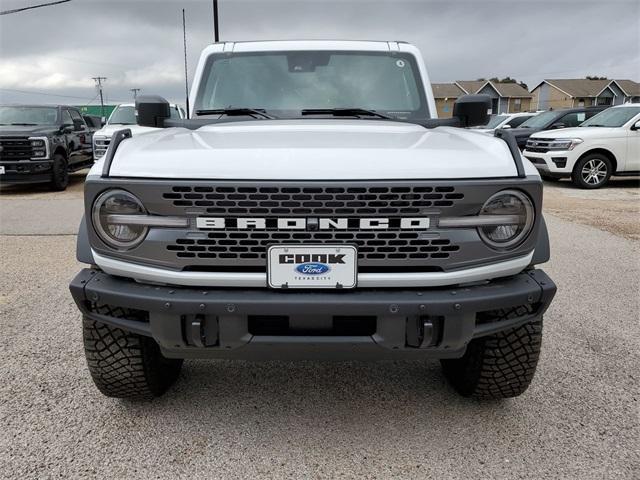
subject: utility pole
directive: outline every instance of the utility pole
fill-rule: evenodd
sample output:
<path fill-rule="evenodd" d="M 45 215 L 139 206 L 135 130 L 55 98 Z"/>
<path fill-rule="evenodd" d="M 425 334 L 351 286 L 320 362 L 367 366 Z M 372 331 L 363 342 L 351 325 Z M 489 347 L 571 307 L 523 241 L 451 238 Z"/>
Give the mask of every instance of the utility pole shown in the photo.
<path fill-rule="evenodd" d="M 92 78 L 96 83 L 96 87 L 98 88 L 100 96 L 101 106 L 101 117 L 104 118 L 105 116 L 104 107 L 104 103 L 102 86 L 102 82 L 107 80 L 107 77 L 92 77 Z"/>
<path fill-rule="evenodd" d="M 137 97 L 137 92 L 138 92 L 142 89 L 138 88 L 133 88 L 129 90 L 132 92 L 133 92 L 133 95 L 134 101 Z"/>
<path fill-rule="evenodd" d="M 218 43 L 219 39 L 219 35 L 218 14 L 218 0 L 213 0 L 213 11 L 214 33 L 214 42 Z"/>

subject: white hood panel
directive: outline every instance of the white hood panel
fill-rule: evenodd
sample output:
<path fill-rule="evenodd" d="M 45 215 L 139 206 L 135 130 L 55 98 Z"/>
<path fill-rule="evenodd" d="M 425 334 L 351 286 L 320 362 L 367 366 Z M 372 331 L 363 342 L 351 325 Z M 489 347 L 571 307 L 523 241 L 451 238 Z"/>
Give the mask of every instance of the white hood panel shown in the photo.
<path fill-rule="evenodd" d="M 198 179 L 273 180 L 428 179 L 509 177 L 516 175 L 516 167 L 505 142 L 490 136 L 467 130 L 444 127 L 428 130 L 416 125 L 394 122 L 359 120 L 248 121 L 206 126 L 194 131 L 181 128 L 162 129 L 124 141 L 117 150 L 111 169 L 111 176 L 132 177 Z M 527 173 L 535 175 L 535 169 L 525 162 Z"/>
<path fill-rule="evenodd" d="M 155 131 L 159 130 L 158 128 L 148 127 L 137 125 L 127 125 L 114 124 L 110 125 L 106 125 L 99 130 L 95 132 L 94 136 L 101 136 L 112 137 L 115 132 L 121 130 L 126 129 L 130 129 L 133 135 Z"/>

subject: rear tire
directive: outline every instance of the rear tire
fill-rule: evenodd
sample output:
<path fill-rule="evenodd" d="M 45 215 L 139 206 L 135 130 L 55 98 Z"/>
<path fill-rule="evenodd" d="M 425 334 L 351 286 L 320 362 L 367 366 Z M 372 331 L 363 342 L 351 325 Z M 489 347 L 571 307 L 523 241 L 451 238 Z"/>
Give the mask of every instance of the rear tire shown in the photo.
<path fill-rule="evenodd" d="M 470 342 L 463 357 L 458 359 L 443 359 L 441 362 L 445 376 L 457 392 L 463 396 L 487 399 L 501 399 L 519 396 L 527 389 L 535 373 L 539 357 L 541 346 L 543 321 L 541 317 L 522 326 L 489 336 L 476 339 Z M 507 311 L 496 311 L 496 316 L 502 319 L 511 318 L 529 314 L 525 306 Z"/>
<path fill-rule="evenodd" d="M 148 400 L 161 395 L 175 382 L 179 375 L 183 363 L 183 359 L 168 359 L 161 355 L 159 346 L 152 338 L 132 333 L 83 317 L 83 336 L 85 353 L 90 373 L 97 388 L 106 396 L 119 398 Z"/>
<path fill-rule="evenodd" d="M 54 154 L 53 158 L 52 169 L 52 173 L 51 188 L 56 191 L 63 191 L 67 188 L 69 181 L 69 173 L 67 160 L 60 154 Z"/>
<path fill-rule="evenodd" d="M 598 153 L 594 153 L 585 156 L 578 161 L 574 167 L 572 174 L 573 183 L 580 188 L 589 189 L 596 189 L 605 185 L 608 181 L 613 172 L 611 160 L 603 155 Z"/>

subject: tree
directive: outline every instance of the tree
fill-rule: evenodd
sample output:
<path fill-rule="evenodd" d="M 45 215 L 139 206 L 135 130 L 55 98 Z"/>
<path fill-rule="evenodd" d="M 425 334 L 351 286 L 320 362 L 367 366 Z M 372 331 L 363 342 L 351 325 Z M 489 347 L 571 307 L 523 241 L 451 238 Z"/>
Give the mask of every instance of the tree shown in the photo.
<path fill-rule="evenodd" d="M 604 76 L 595 76 L 587 75 L 585 78 L 589 80 L 608 80 L 608 78 Z"/>

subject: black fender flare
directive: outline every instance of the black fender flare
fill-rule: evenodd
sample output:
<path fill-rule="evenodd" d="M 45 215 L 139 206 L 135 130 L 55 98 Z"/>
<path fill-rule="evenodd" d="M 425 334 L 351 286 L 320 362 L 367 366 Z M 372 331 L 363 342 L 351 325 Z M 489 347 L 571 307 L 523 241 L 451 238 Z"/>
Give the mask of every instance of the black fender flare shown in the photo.
<path fill-rule="evenodd" d="M 79 262 L 92 265 L 95 264 L 95 261 L 92 254 L 91 247 L 89 242 L 88 229 L 86 220 L 86 216 L 83 215 L 79 228 L 77 239 L 76 250 L 76 257 Z"/>
<path fill-rule="evenodd" d="M 537 239 L 533 257 L 531 262 L 531 266 L 544 263 L 550 260 L 550 245 L 548 232 L 545 220 L 543 216 L 541 216 L 540 222 L 537 235 Z"/>

